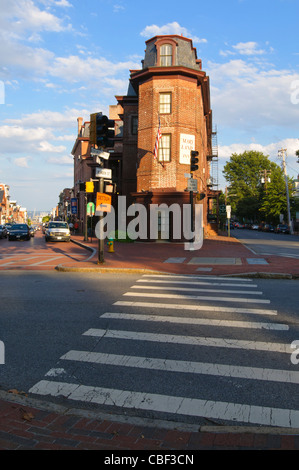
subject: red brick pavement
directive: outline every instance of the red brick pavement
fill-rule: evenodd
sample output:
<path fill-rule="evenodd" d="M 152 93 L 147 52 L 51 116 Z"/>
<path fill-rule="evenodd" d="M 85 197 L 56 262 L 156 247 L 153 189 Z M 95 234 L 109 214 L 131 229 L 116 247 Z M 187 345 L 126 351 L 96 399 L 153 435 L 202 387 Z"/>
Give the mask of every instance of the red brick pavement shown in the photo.
<path fill-rule="evenodd" d="M 211 428 L 204 426 L 195 430 L 176 429 L 176 425 L 150 424 L 136 424 L 127 418 L 127 422 L 122 422 L 114 417 L 101 417 L 91 414 L 87 417 L 78 412 L 52 408 L 50 404 L 42 407 L 41 402 L 27 404 L 25 397 L 23 402 L 20 396 L 16 402 L 8 393 L 6 400 L 2 392 L 0 400 L 0 450 L 101 450 L 108 454 L 113 452 L 130 451 L 147 451 L 159 453 L 170 451 L 182 453 L 203 450 L 299 450 L 299 433 L 293 433 L 289 430 L 267 430 L 260 428 Z"/>

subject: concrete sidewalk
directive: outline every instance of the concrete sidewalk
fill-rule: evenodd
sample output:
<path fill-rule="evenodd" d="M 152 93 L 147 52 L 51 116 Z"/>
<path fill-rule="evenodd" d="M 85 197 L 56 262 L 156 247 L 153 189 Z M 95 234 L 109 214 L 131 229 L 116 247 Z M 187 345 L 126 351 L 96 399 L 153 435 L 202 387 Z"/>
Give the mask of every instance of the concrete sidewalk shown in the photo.
<path fill-rule="evenodd" d="M 153 421 L 122 416 L 104 415 L 100 413 L 58 406 L 50 402 L 32 399 L 20 391 L 0 391 L 0 450 L 38 449 L 47 450 L 69 449 L 74 450 L 101 450 L 108 456 L 124 450 L 133 452 L 139 450 L 155 452 L 177 451 L 181 454 L 188 451 L 228 449 L 265 450 L 283 449 L 292 450 L 299 450 L 299 430 L 255 427 L 226 427 L 213 424 L 201 427 L 169 422 Z M 114 243 L 114 253 L 109 253 L 105 244 L 105 262 L 98 265 L 98 239 L 84 241 L 82 236 L 72 236 L 72 241 L 88 251 L 84 262 L 71 259 L 63 265 L 55 267 L 61 271 L 112 271 L 116 270 L 142 272 L 151 271 L 178 274 L 265 277 L 299 278 L 299 260 L 275 256 L 258 257 L 254 255 L 236 239 L 221 236 L 205 240 L 201 250 L 191 252 L 184 250 L 184 244 L 162 243 Z"/>

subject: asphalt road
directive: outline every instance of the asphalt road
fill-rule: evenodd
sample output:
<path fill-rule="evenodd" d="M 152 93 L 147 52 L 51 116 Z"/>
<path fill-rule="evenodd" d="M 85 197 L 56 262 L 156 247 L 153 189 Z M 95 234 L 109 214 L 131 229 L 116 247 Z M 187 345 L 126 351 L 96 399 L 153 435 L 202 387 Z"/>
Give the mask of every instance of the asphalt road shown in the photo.
<path fill-rule="evenodd" d="M 238 239 L 251 250 L 254 254 L 267 255 L 274 255 L 294 258 L 299 259 L 299 235 L 282 234 L 278 234 L 271 232 L 262 232 L 254 230 L 242 229 L 234 229 L 231 234 Z"/>
<path fill-rule="evenodd" d="M 209 279 L 209 284 L 191 284 L 188 279 L 123 274 L 63 273 L 55 271 L 32 271 L 10 270 L 0 273 L 0 340 L 5 344 L 5 364 L 0 366 L 0 387 L 4 390 L 14 389 L 36 397 L 83 408 L 101 409 L 105 412 L 200 423 L 214 422 L 229 424 L 246 421 L 249 412 L 250 419 L 263 419 L 263 425 L 270 425 L 284 413 L 297 416 L 298 365 L 291 362 L 291 343 L 299 338 L 297 301 L 298 281 L 264 280 L 248 280 L 220 281 Z M 275 376 L 271 379 L 267 378 L 270 370 Z M 290 383 L 286 383 L 290 373 L 293 378 Z M 196 282 L 205 282 L 201 275 Z M 212 403 L 211 409 L 205 408 Z"/>

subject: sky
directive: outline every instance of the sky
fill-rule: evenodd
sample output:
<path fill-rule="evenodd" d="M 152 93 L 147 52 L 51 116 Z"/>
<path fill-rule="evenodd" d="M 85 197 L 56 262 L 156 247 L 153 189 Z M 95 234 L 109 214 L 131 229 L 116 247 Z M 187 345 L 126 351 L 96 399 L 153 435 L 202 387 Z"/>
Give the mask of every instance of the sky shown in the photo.
<path fill-rule="evenodd" d="M 299 167 L 295 153 L 299 148 L 299 51 L 298 30 L 299 0 L 186 0 L 182 2 L 155 0 L 140 3 L 134 0 L 0 0 L 0 182 L 9 185 L 11 200 L 30 211 L 51 211 L 57 204 L 61 190 L 73 187 L 73 159 L 71 153 L 77 134 L 77 118 L 81 117 L 88 122 L 91 113 L 98 112 L 109 113 L 109 105 L 117 104 L 115 96 L 127 93 L 130 70 L 141 69 L 141 61 L 144 57 L 145 41 L 157 35 L 178 34 L 192 39 L 203 69 L 210 78 L 211 106 L 213 113 L 213 124 L 217 129 L 219 160 L 219 188 L 225 190 L 226 183 L 222 173 L 223 167 L 233 153 L 242 153 L 246 150 L 260 150 L 277 164 L 283 165 L 277 150 L 286 149 L 286 170 L 290 177 L 297 178 Z"/>

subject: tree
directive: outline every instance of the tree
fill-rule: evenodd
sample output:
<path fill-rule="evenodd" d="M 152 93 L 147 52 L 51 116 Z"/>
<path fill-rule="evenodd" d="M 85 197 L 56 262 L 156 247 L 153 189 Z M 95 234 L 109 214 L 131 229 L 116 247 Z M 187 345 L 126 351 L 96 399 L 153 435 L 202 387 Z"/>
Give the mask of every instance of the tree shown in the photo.
<path fill-rule="evenodd" d="M 254 221 L 258 221 L 268 217 L 268 210 L 269 206 L 265 205 L 263 211 L 260 210 L 264 201 L 266 195 L 269 197 L 273 187 L 275 190 L 275 185 L 271 186 L 266 180 L 263 184 L 261 177 L 265 171 L 271 176 L 277 173 L 276 185 L 279 177 L 279 198 L 283 199 L 283 192 L 280 186 L 281 182 L 283 183 L 283 176 L 282 171 L 279 166 L 269 160 L 269 157 L 258 151 L 246 151 L 241 154 L 232 154 L 230 161 L 225 164 L 223 173 L 229 184 L 228 195 L 228 202 L 232 207 L 232 211 L 237 217 Z"/>
<path fill-rule="evenodd" d="M 287 202 L 285 185 L 285 181 L 283 172 L 281 168 L 277 166 L 277 167 L 272 169 L 271 174 L 271 180 L 267 187 L 267 193 L 265 191 L 261 202 L 260 211 L 266 221 L 270 223 L 275 224 L 279 223 L 279 217 L 282 213 L 286 219 L 287 217 Z M 289 183 L 289 193 L 290 191 L 291 183 Z"/>
<path fill-rule="evenodd" d="M 297 163 L 299 163 L 299 151 L 298 149 L 295 153 L 297 157 Z"/>

